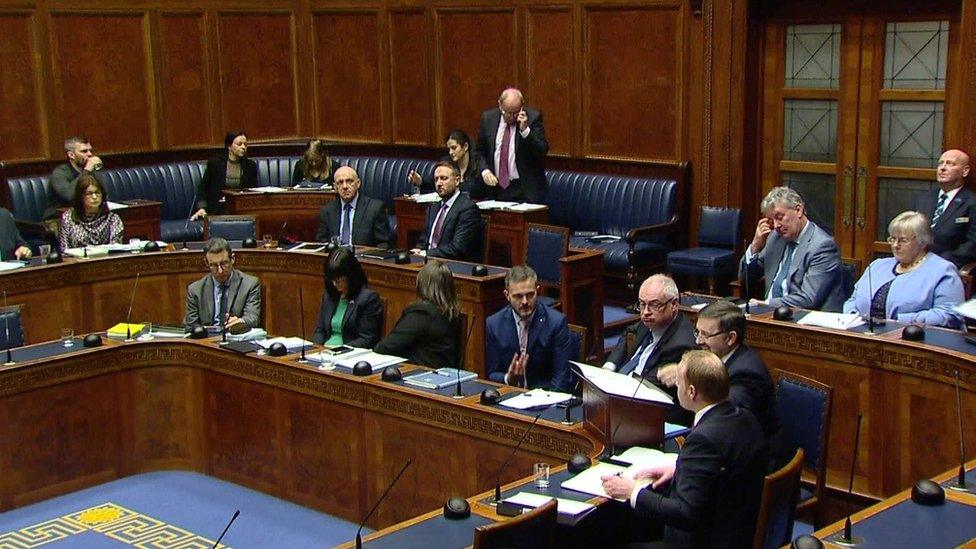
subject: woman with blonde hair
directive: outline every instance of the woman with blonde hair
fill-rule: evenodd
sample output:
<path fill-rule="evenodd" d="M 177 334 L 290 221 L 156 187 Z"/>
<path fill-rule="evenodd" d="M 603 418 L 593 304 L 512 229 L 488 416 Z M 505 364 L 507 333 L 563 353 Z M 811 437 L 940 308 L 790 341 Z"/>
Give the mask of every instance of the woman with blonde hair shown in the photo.
<path fill-rule="evenodd" d="M 293 184 L 298 185 L 304 182 L 308 182 L 323 185 L 333 185 L 335 170 L 339 167 L 338 163 L 329 156 L 324 141 L 317 139 L 310 141 L 306 150 L 296 164 L 293 171 L 292 180 Z"/>

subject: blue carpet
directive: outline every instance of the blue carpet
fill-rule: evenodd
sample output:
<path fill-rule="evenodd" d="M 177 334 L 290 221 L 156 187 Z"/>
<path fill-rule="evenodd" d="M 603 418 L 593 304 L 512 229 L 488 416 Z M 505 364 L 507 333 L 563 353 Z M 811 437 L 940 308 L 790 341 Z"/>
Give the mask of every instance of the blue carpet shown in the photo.
<path fill-rule="evenodd" d="M 237 508 L 241 512 L 220 545 L 238 548 L 301 547 L 329 547 L 353 539 L 357 525 L 259 492 L 197 473 L 177 471 L 167 471 L 136 475 L 0 514 L 0 547 L 91 548 L 107 548 L 128 546 L 182 548 L 211 547 Z"/>

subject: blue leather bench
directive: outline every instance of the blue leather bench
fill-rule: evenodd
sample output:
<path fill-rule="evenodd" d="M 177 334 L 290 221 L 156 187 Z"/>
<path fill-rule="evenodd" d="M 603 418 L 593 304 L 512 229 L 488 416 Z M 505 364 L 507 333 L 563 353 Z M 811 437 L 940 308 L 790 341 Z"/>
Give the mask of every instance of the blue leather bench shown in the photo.
<path fill-rule="evenodd" d="M 679 182 L 675 179 L 655 179 L 617 176 L 560 171 L 548 171 L 549 189 L 547 199 L 550 224 L 568 227 L 575 233 L 570 240 L 570 246 L 603 250 L 606 274 L 626 277 L 630 286 L 639 282 L 638 276 L 664 264 L 667 254 L 673 248 L 674 234 L 679 228 L 678 198 Z M 616 236 L 618 240 L 596 241 L 587 236 L 578 235 L 579 232 L 594 232 L 598 234 Z"/>

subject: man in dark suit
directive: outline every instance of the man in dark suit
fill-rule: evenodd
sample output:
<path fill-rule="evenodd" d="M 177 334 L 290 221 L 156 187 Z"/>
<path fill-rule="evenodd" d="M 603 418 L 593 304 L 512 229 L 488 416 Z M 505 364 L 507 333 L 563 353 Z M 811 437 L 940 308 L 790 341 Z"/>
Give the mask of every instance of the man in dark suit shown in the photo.
<path fill-rule="evenodd" d="M 765 277 L 765 292 L 763 301 L 773 307 L 786 306 L 813 310 L 840 311 L 846 298 L 839 251 L 833 238 L 806 217 L 804 201 L 796 191 L 787 187 L 776 187 L 771 190 L 762 201 L 760 208 L 764 217 L 758 221 L 754 238 L 740 262 L 740 280 L 749 277 L 749 287 L 755 288 L 761 275 Z"/>
<path fill-rule="evenodd" d="M 970 169 L 970 159 L 968 154 L 961 150 L 952 149 L 946 151 L 941 155 L 937 171 L 937 178 L 940 188 L 937 193 L 925 193 L 918 202 L 917 210 L 925 215 L 930 219 L 934 240 L 930 250 L 959 267 L 976 260 L 976 201 L 971 191 L 964 185 Z"/>
<path fill-rule="evenodd" d="M 187 329 L 191 329 L 196 326 L 221 326 L 231 333 L 243 333 L 260 324 L 261 287 L 259 279 L 234 269 L 234 256 L 227 241 L 216 236 L 208 241 L 204 249 L 204 258 L 210 274 L 190 284 L 187 291 L 184 322 Z"/>
<path fill-rule="evenodd" d="M 331 202 L 322 207 L 320 213 L 320 222 L 316 237 L 319 242 L 327 242 L 337 238 L 340 245 L 357 245 L 388 248 L 392 239 L 392 232 L 389 225 L 387 211 L 383 202 L 366 196 L 360 193 L 361 182 L 355 170 L 345 166 L 337 169 L 334 174 L 334 187 L 339 199 Z"/>
<path fill-rule="evenodd" d="M 739 548 L 752 547 L 767 461 L 766 443 L 759 424 L 750 412 L 729 402 L 729 374 L 719 358 L 709 351 L 688 352 L 682 359 L 677 372 L 678 397 L 682 406 L 694 413 L 694 424 L 674 464 L 655 467 L 638 472 L 634 477 L 611 475 L 603 477 L 604 489 L 611 497 L 628 500 L 639 517 L 660 520 L 664 525 L 664 544 L 668 547 L 720 547 Z"/>
<path fill-rule="evenodd" d="M 0 260 L 6 261 L 16 259 L 29 259 L 32 255 L 31 249 L 21 235 L 10 211 L 4 208 L 0 208 Z"/>
<path fill-rule="evenodd" d="M 484 111 L 480 121 L 476 154 L 487 168 L 482 171 L 482 177 L 489 190 L 489 197 L 497 200 L 538 203 L 545 203 L 548 186 L 543 163 L 549 148 L 545 133 L 541 111 L 523 107 L 523 95 L 518 89 L 509 88 L 503 91 L 498 101 L 498 107 Z"/>
<path fill-rule="evenodd" d="M 538 387 L 561 392 L 572 392 L 573 382 L 569 366 L 571 353 L 568 323 L 565 315 L 538 302 L 539 289 L 536 274 L 529 266 L 517 265 L 508 272 L 505 283 L 505 295 L 510 304 L 486 319 L 486 369 L 490 380 L 531 389 Z"/>
<path fill-rule="evenodd" d="M 442 200 L 431 205 L 428 210 L 425 230 L 420 241 L 412 251 L 418 254 L 433 257 L 478 261 L 481 235 L 481 221 L 478 207 L 464 194 L 459 191 L 460 174 L 457 167 L 450 162 L 442 161 L 435 165 L 434 175 L 435 191 Z"/>
<path fill-rule="evenodd" d="M 84 173 L 92 174 L 102 168 L 102 161 L 98 156 L 94 155 L 92 147 L 87 138 L 83 136 L 71 136 L 64 141 L 64 147 L 68 162 L 57 166 L 51 174 L 47 191 L 47 205 L 43 220 L 57 220 L 60 216 L 59 208 L 72 207 L 74 200 L 77 178 Z"/>

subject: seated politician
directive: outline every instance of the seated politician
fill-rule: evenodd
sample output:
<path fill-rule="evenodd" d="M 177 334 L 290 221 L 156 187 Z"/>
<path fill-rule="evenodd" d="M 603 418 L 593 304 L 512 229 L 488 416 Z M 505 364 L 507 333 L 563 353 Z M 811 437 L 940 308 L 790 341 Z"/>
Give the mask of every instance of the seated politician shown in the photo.
<path fill-rule="evenodd" d="M 188 329 L 200 326 L 216 327 L 234 333 L 244 332 L 259 325 L 260 321 L 261 295 L 261 285 L 259 279 L 234 269 L 234 255 L 227 241 L 222 238 L 216 237 L 209 239 L 204 248 L 204 258 L 210 274 L 190 284 L 187 291 L 184 325 Z"/>
<path fill-rule="evenodd" d="M 459 302 L 455 290 L 452 273 L 448 267 L 439 261 L 429 261 L 417 274 L 417 295 L 419 299 L 405 308 L 395 326 L 374 348 L 374 352 L 406 358 L 410 363 L 437 368 L 460 366 L 461 323 Z"/>
<path fill-rule="evenodd" d="M 346 248 L 338 248 L 330 254 L 324 265 L 325 290 L 313 339 L 314 343 L 332 346 L 345 344 L 356 347 L 371 348 L 379 341 L 382 327 L 383 311 L 381 300 L 375 292 L 367 288 L 367 278 L 353 252 Z"/>
<path fill-rule="evenodd" d="M 298 185 L 306 182 L 321 185 L 332 185 L 334 181 L 334 174 L 340 165 L 328 155 L 324 141 L 317 139 L 309 141 L 308 146 L 301 159 L 298 160 L 293 170 L 292 179 L 293 184 Z"/>
<path fill-rule="evenodd" d="M 32 255 L 32 251 L 22 236 L 18 228 L 10 211 L 4 208 L 0 207 L 0 260 L 4 261 L 29 259 Z"/>
<path fill-rule="evenodd" d="M 506 277 L 504 293 L 510 304 L 490 316 L 486 322 L 486 369 L 490 380 L 531 389 L 539 387 L 560 392 L 573 392 L 573 378 L 568 364 L 572 354 L 567 319 L 562 313 L 548 307 L 538 300 L 539 290 L 536 273 L 530 267 L 519 265 L 510 269 Z"/>
<path fill-rule="evenodd" d="M 257 186 L 257 164 L 247 157 L 247 138 L 243 131 L 232 131 L 227 133 L 225 140 L 226 151 L 210 159 L 207 163 L 204 174 L 198 184 L 196 193 L 197 209 L 191 216 L 191 220 L 225 213 L 225 201 L 222 193 L 223 189 L 235 189 L 248 188 Z"/>
<path fill-rule="evenodd" d="M 441 201 L 431 204 L 428 210 L 425 229 L 420 241 L 412 251 L 418 254 L 433 257 L 477 261 L 481 245 L 481 220 L 478 208 L 459 188 L 460 175 L 457 167 L 450 163 L 441 161 L 437 163 L 434 171 L 435 189 Z"/>
<path fill-rule="evenodd" d="M 76 190 L 72 207 L 62 213 L 59 231 L 59 246 L 61 250 L 92 245 L 118 244 L 123 242 L 124 228 L 121 218 L 115 213 L 110 211 L 107 204 L 108 198 L 101 182 L 91 174 L 82 174 L 76 180 Z"/>
<path fill-rule="evenodd" d="M 321 242 L 335 241 L 342 245 L 356 245 L 388 248 L 394 239 L 389 224 L 386 207 L 382 201 L 368 197 L 360 193 L 361 183 L 357 173 L 352 168 L 343 166 L 337 169 L 334 175 L 334 187 L 339 199 L 328 203 L 320 209 L 320 221 L 316 239 Z"/>
<path fill-rule="evenodd" d="M 900 322 L 959 328 L 963 326 L 963 318 L 952 309 L 964 301 L 964 289 L 955 265 L 951 262 L 929 251 L 933 238 L 929 220 L 923 213 L 908 211 L 898 215 L 889 223 L 888 232 L 893 257 L 877 259 L 870 264 L 855 285 L 854 292 L 844 304 L 844 312 L 852 312 L 880 319 L 891 319 Z"/>
<path fill-rule="evenodd" d="M 804 202 L 796 191 L 787 187 L 775 187 L 767 194 L 760 207 L 764 217 L 759 220 L 754 237 L 740 264 L 740 280 L 749 277 L 746 287 L 757 288 L 760 276 L 765 278 L 764 302 L 772 307 L 786 306 L 805 309 L 832 311 L 840 311 L 845 299 L 840 254 L 833 238 L 807 218 Z"/>
<path fill-rule="evenodd" d="M 72 206 L 79 176 L 87 174 L 91 175 L 102 168 L 103 164 L 101 159 L 94 154 L 92 146 L 87 138 L 79 135 L 67 138 L 64 142 L 64 149 L 68 162 L 57 166 L 50 175 L 47 193 L 47 205 L 43 218 L 47 222 L 57 222 L 61 214 L 60 209 Z"/>
<path fill-rule="evenodd" d="M 677 369 L 678 399 L 682 407 L 694 413 L 694 426 L 688 435 L 675 463 L 641 470 L 632 475 L 609 475 L 602 477 L 604 490 L 613 498 L 627 500 L 640 520 L 662 522 L 664 547 L 752 547 L 767 464 L 767 447 L 761 427 L 750 412 L 729 402 L 729 373 L 719 358 L 709 351 L 693 350 L 684 355 Z"/>
<path fill-rule="evenodd" d="M 467 195 L 474 200 L 488 198 L 490 188 L 485 185 L 482 174 L 484 167 L 480 156 L 472 154 L 470 137 L 462 130 L 454 129 L 448 135 L 446 139 L 446 146 L 449 159 L 458 169 L 460 176 L 459 190 Z M 432 181 L 425 181 L 416 170 L 411 170 L 408 176 L 410 183 L 420 188 L 423 193 L 433 191 L 435 187 Z"/>

